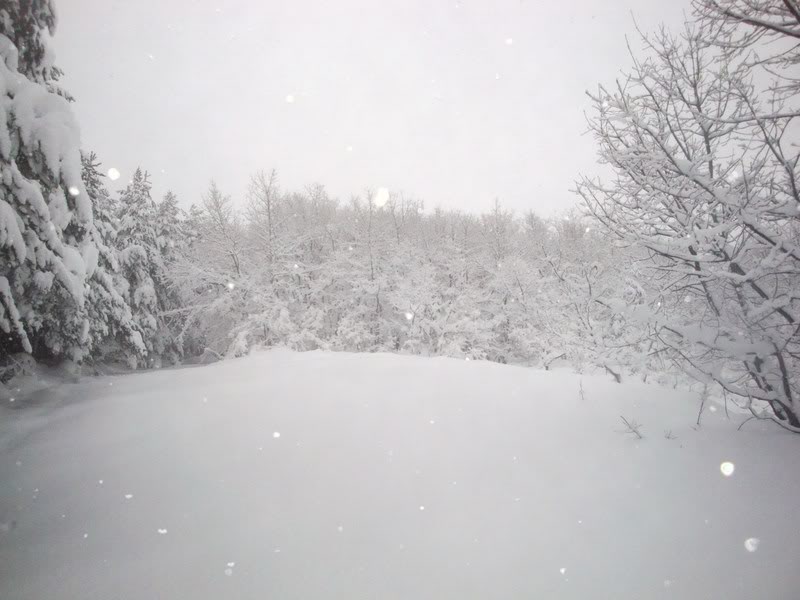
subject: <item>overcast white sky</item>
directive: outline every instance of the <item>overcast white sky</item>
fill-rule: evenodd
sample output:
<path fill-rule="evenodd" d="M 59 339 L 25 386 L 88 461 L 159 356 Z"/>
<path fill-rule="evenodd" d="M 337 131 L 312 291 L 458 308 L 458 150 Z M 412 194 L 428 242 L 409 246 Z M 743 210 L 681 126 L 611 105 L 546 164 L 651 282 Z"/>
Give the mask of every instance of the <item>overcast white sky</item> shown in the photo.
<path fill-rule="evenodd" d="M 66 73 L 63 83 L 74 96 L 85 148 L 96 150 L 105 166 L 119 168 L 123 185 L 138 164 L 151 171 L 156 195 L 172 188 L 185 206 L 198 200 L 212 178 L 238 201 L 243 198 L 249 175 L 257 169 L 277 168 L 283 188 L 296 189 L 317 181 L 342 200 L 369 187 L 402 190 L 424 200 L 429 208 L 438 205 L 477 212 L 488 208 L 495 196 L 513 210 L 552 213 L 576 202 L 569 190 L 577 173 L 596 171 L 594 142 L 584 131 L 585 90 L 610 81 L 628 64 L 624 35 L 633 33 L 633 15 L 645 30 L 664 22 L 677 27 L 689 0 L 447 0 L 439 2 L 419 0 L 240 0 L 232 2 L 197 0 L 56 0 L 59 24 L 55 39 L 57 63 Z"/>

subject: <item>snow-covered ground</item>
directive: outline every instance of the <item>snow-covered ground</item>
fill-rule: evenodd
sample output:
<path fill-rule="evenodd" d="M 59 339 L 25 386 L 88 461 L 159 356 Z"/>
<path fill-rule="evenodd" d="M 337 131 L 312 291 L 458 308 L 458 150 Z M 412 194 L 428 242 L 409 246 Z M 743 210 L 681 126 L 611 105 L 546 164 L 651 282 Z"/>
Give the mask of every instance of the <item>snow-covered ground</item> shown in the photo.
<path fill-rule="evenodd" d="M 0 597 L 5 600 L 186 598 L 289 599 L 654 599 L 797 599 L 800 587 L 800 437 L 754 421 L 736 432 L 739 416 L 727 421 L 722 408 L 704 413 L 702 428 L 694 429 L 698 397 L 640 384 L 617 385 L 602 378 L 437 358 L 272 351 L 209 366 L 89 379 L 3 407 L 0 415 Z M 642 424 L 643 440 L 622 432 L 620 414 Z"/>

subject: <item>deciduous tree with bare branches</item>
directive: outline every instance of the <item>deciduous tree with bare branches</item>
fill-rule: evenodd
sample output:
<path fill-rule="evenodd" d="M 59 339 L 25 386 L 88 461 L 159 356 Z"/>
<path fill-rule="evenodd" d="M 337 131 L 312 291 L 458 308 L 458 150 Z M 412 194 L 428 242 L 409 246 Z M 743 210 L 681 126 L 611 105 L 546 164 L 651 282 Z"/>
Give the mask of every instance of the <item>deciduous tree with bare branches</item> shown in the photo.
<path fill-rule="evenodd" d="M 742 399 L 756 416 L 771 419 L 791 431 L 800 432 L 800 238 L 798 182 L 798 148 L 790 142 L 797 114 L 785 89 L 791 81 L 764 83 L 764 76 L 754 71 L 756 51 L 750 46 L 772 35 L 773 29 L 735 17 L 739 8 L 754 22 L 769 19 L 788 28 L 794 2 L 786 0 L 783 11 L 773 10 L 779 2 L 698 1 L 703 17 L 677 37 L 662 30 L 654 36 L 642 36 L 647 56 L 633 59 L 633 69 L 612 88 L 602 87 L 592 97 L 595 112 L 588 123 L 600 146 L 600 157 L 616 174 L 610 183 L 584 177 L 577 186 L 587 208 L 620 243 L 646 252 L 649 298 L 637 315 L 653 327 L 653 335 L 687 371 L 705 381 L 713 380 Z M 789 59 L 789 53 L 775 54 L 772 61 L 759 60 L 767 69 Z"/>

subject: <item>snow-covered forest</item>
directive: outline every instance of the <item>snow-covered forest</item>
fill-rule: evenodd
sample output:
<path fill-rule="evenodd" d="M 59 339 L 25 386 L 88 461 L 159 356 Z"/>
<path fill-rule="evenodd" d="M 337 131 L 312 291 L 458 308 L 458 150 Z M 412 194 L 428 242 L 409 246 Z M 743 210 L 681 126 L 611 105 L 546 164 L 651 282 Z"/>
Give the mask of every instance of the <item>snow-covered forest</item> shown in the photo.
<path fill-rule="evenodd" d="M 279 174 L 268 169 L 252 174 L 246 198 L 233 200 L 212 182 L 202 199 L 153 198 L 146 156 L 120 195 L 109 194 L 104 182 L 121 174 L 84 146 L 51 47 L 56 24 L 52 2 L 12 0 L 3 4 L 0 43 L 2 84 L 0 222 L 0 309 L 2 380 L 8 380 L 29 355 L 39 362 L 69 361 L 86 366 L 119 363 L 140 369 L 243 354 L 258 346 L 440 355 L 544 367 L 560 360 L 579 370 L 599 368 L 619 380 L 630 375 L 676 383 L 682 374 L 711 385 L 763 417 L 800 432 L 800 250 L 797 116 L 800 109 L 797 78 L 800 13 L 791 1 L 697 0 L 683 31 L 639 32 L 646 50 L 634 54 L 621 77 L 590 92 L 595 108 L 588 117 L 605 175 L 576 175 L 579 203 L 571 213 L 553 218 L 511 213 L 497 200 L 481 215 L 431 208 L 416 198 L 382 188 L 361 191 L 346 199 L 331 198 L 320 183 L 298 190 L 282 189 Z"/>
<path fill-rule="evenodd" d="M 151 152 L 141 152 L 134 170 L 87 143 L 69 81 L 58 65 L 58 0 L 0 0 L 0 597 L 21 600 L 116 598 L 566 598 L 761 598 L 795 600 L 800 588 L 800 539 L 796 529 L 800 386 L 800 0 L 691 0 L 681 27 L 644 28 L 630 19 L 627 62 L 583 97 L 591 170 L 575 168 L 569 205 L 554 215 L 488 197 L 480 214 L 392 188 L 386 181 L 343 197 L 310 178 L 306 186 L 287 185 L 271 163 L 255 170 L 237 193 L 220 173 L 203 172 L 204 193 L 192 198 L 170 192 L 198 154 L 163 169 Z M 244 106 L 243 92 L 207 68 L 214 54 L 226 63 L 257 61 L 205 36 L 245 18 L 193 2 L 186 36 L 168 23 L 161 32 L 178 57 L 236 101 L 233 106 L 202 96 L 226 126 Z M 412 68 L 452 41 L 476 35 L 472 52 L 492 54 L 483 44 L 483 19 L 444 18 L 424 4 L 424 15 L 451 33 L 415 54 L 403 32 L 400 57 L 368 40 L 375 61 L 364 79 Z M 318 32 L 340 28 L 356 12 L 373 25 L 401 29 L 409 24 L 382 4 L 341 1 L 343 21 L 309 15 Z M 333 45 L 293 31 L 326 76 Z M 154 76 L 142 97 L 180 105 L 186 99 Z M 552 27 L 599 53 L 569 15 Z M 117 72 L 89 80 L 124 94 L 125 60 Z M 298 117 L 320 140 L 330 134 L 310 110 Z M 118 103 L 103 108 L 135 123 L 108 136 L 141 127 Z M 191 137 L 177 128 L 152 136 L 165 146 L 172 138 Z M 285 40 L 269 40 L 274 56 L 292 57 Z M 359 103 L 358 111 L 398 91 L 393 88 Z M 544 68 L 548 86 L 571 76 Z M 185 44 L 193 37 L 208 53 L 195 57 Z M 230 139 L 256 125 L 243 115 Z M 337 119 L 338 100 L 325 102 L 326 119 Z M 530 172 L 531 179 L 549 176 L 547 163 Z M 509 51 L 514 39 L 493 37 L 496 46 Z M 492 71 L 471 88 L 502 79 Z M 487 159 L 494 184 L 505 176 Z M 148 120 L 154 104 L 135 104 Z M 544 1 L 529 14 L 550 15 Z M 417 165 L 430 158 L 413 145 Z M 515 2 L 504 25 L 521 15 Z M 137 154 L 141 139 L 122 140 Z M 417 105 L 397 121 L 424 113 Z M 329 77 L 344 88 L 344 70 Z M 469 172 L 437 175 L 470 180 Z M 553 115 L 535 113 L 537 127 Z M 278 153 L 286 140 L 269 139 Z M 238 145 L 224 150 L 236 162 Z M 496 110 L 521 110 L 510 101 Z M 143 43 L 158 45 L 149 29 Z M 248 87 L 256 77 L 245 64 Z"/>

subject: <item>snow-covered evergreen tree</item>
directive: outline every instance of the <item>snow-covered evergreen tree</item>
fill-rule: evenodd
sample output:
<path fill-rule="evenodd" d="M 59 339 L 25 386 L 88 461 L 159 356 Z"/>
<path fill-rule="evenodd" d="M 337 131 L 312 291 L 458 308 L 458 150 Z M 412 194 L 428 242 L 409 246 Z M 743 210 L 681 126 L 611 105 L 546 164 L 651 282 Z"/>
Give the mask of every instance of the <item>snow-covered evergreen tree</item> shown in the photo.
<path fill-rule="evenodd" d="M 169 273 L 181 254 L 189 239 L 185 224 L 186 216 L 183 210 L 179 207 L 177 197 L 169 190 L 157 207 L 157 213 L 155 226 L 158 244 L 161 254 L 160 271 L 156 289 L 162 320 L 163 329 L 162 334 L 165 338 L 165 349 L 173 362 L 178 360 L 182 354 L 182 345 L 178 340 L 183 329 L 185 312 L 180 310 L 181 300 L 178 288 L 172 281 Z"/>
<path fill-rule="evenodd" d="M 164 281 L 163 260 L 157 227 L 158 208 L 151 196 L 151 186 L 148 173 L 138 168 L 129 184 L 121 194 L 118 209 L 118 231 L 117 235 L 121 270 L 128 284 L 127 299 L 132 311 L 135 325 L 142 333 L 150 364 L 156 364 L 169 348 L 170 344 L 161 315 L 163 309 L 159 297 Z"/>
<path fill-rule="evenodd" d="M 51 90 L 49 84 L 57 75 L 45 41 L 55 25 L 51 2 L 38 0 L 5 2 L 0 9 L 0 329 L 5 332 L 0 355 L 22 350 L 40 356 L 66 356 L 80 360 L 88 350 L 90 325 L 85 306 L 86 282 L 95 270 L 97 250 L 92 238 L 92 205 L 82 181 L 79 130 L 68 102 Z"/>
<path fill-rule="evenodd" d="M 53 34 L 56 26 L 56 17 L 53 4 L 50 0 L 6 0 L 0 8 L 0 33 L 9 39 L 18 51 L 18 71 L 32 81 L 39 83 L 50 83 L 58 79 L 62 72 L 53 63 L 53 53 L 49 46 L 49 36 Z"/>
<path fill-rule="evenodd" d="M 184 233 L 183 222 L 185 219 L 183 212 L 179 207 L 176 195 L 169 190 L 158 205 L 157 214 L 157 219 L 155 225 L 158 244 L 166 261 L 170 261 L 184 242 Z"/>
<path fill-rule="evenodd" d="M 145 350 L 142 335 L 133 321 L 131 310 L 125 299 L 128 283 L 120 274 L 116 221 L 114 214 L 116 205 L 103 184 L 96 154 L 83 154 L 83 180 L 88 195 L 92 202 L 94 219 L 93 236 L 98 249 L 98 264 L 88 284 L 86 304 L 90 322 L 90 334 L 93 352 L 96 356 L 112 358 L 121 354 L 124 358 L 143 357 Z"/>

